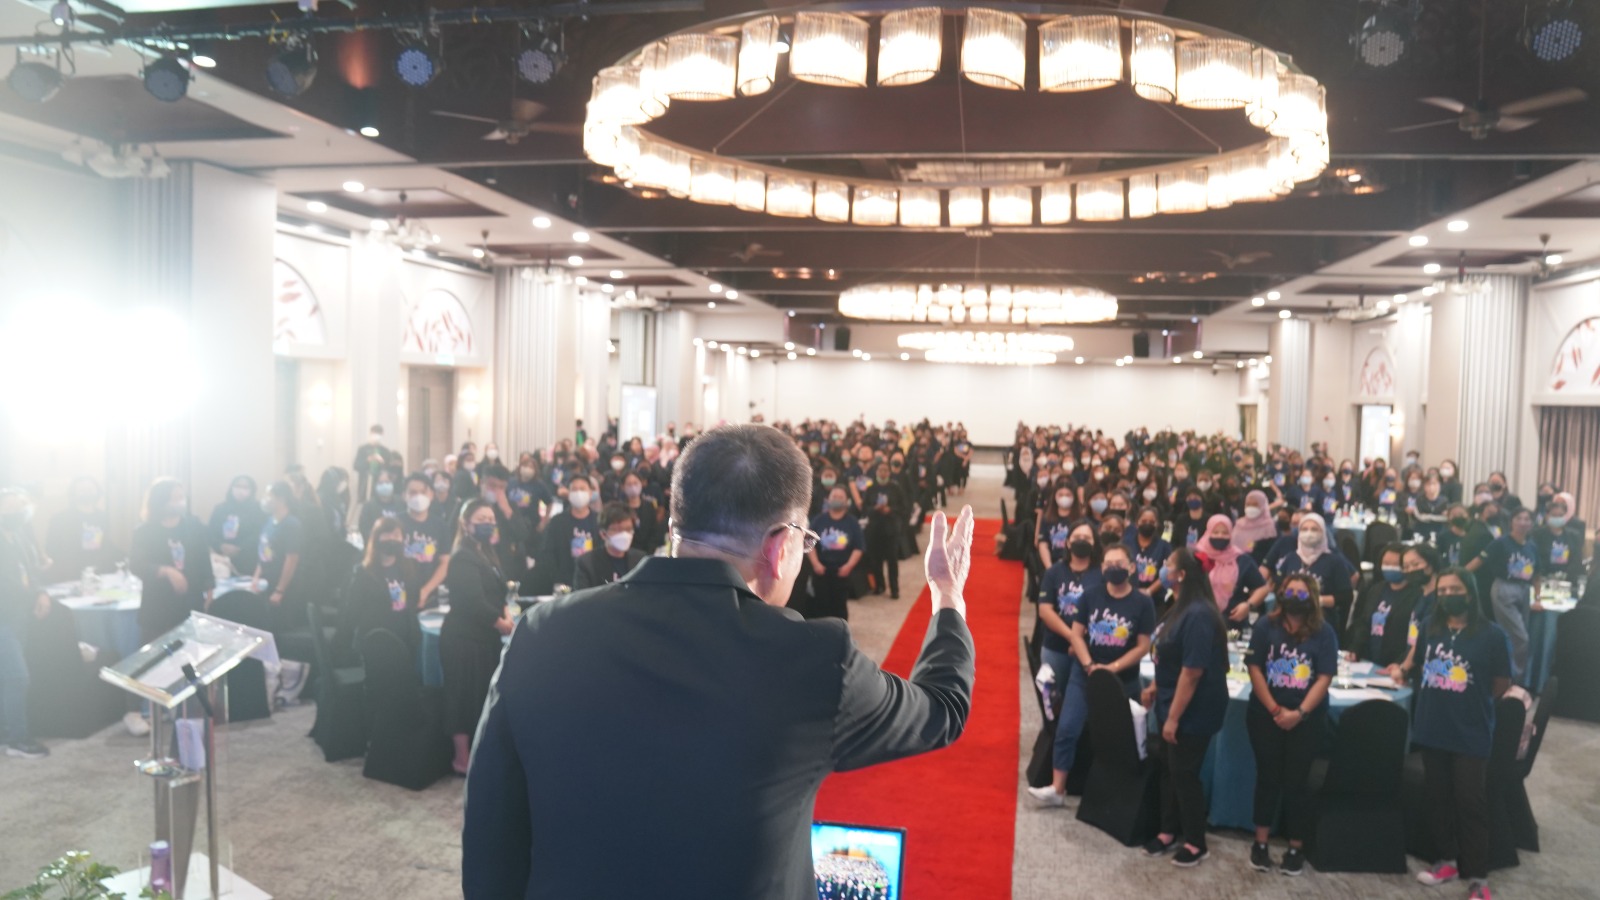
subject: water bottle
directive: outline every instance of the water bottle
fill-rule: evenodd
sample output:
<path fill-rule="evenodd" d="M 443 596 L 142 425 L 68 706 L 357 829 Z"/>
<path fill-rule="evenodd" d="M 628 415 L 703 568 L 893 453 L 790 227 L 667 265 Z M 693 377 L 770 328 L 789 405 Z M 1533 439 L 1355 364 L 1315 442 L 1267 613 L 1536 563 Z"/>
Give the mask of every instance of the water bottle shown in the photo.
<path fill-rule="evenodd" d="M 157 840 L 150 845 L 150 888 L 153 893 L 166 892 L 172 892 L 172 862 L 169 842 L 162 840 Z"/>

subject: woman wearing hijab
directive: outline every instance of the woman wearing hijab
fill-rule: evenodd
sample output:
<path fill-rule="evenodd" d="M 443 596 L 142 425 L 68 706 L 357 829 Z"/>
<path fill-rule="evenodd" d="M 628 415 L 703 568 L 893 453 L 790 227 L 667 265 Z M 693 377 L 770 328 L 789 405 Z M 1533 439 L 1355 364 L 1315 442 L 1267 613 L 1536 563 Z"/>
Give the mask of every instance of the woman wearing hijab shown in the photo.
<path fill-rule="evenodd" d="M 1570 493 L 1560 492 L 1546 503 L 1544 521 L 1533 531 L 1534 542 L 1538 552 L 1537 570 L 1540 577 L 1555 577 L 1565 579 L 1575 587 L 1584 577 L 1583 551 L 1585 536 L 1583 525 L 1573 516 L 1574 500 Z"/>
<path fill-rule="evenodd" d="M 1336 632 L 1347 622 L 1353 602 L 1352 570 L 1342 554 L 1333 549 L 1325 521 L 1316 513 L 1305 513 L 1300 516 L 1295 550 L 1278 558 L 1273 575 L 1280 581 L 1284 576 L 1298 572 L 1307 572 L 1315 576 L 1325 593 L 1320 598 L 1327 620 L 1334 625 Z"/>
<path fill-rule="evenodd" d="M 1250 600 L 1259 592 L 1264 594 L 1265 582 L 1255 561 L 1235 545 L 1232 523 L 1226 515 L 1218 514 L 1210 519 L 1207 526 L 1207 536 L 1197 553 L 1208 576 L 1219 611 L 1232 623 L 1245 623 L 1252 606 Z"/>
<path fill-rule="evenodd" d="M 1242 552 L 1257 560 L 1263 559 L 1272 542 L 1278 538 L 1277 528 L 1270 511 L 1270 501 L 1263 490 L 1252 490 L 1245 496 L 1243 516 L 1233 525 L 1233 543 Z"/>

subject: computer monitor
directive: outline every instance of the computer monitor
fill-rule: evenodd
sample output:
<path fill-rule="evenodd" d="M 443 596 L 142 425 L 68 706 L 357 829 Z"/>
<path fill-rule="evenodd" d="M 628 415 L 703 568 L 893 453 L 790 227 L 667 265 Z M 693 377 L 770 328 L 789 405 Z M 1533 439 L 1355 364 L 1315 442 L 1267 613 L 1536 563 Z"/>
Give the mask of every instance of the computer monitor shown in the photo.
<path fill-rule="evenodd" d="M 901 829 L 827 822 L 813 822 L 811 834 L 814 866 L 819 900 L 901 900 L 905 831 Z"/>

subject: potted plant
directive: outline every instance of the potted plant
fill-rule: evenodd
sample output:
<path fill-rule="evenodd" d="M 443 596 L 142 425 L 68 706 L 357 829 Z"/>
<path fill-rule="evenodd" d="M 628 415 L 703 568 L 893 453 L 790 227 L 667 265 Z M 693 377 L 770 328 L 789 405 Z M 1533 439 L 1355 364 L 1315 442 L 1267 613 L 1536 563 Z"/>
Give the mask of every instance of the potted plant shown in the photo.
<path fill-rule="evenodd" d="M 103 882 L 119 873 L 117 868 L 93 861 L 87 851 L 70 851 L 41 869 L 33 884 L 14 889 L 0 896 L 0 900 L 128 900 L 125 894 L 108 890 Z M 137 895 L 145 900 L 173 900 L 168 892 L 153 893 L 147 888 Z"/>

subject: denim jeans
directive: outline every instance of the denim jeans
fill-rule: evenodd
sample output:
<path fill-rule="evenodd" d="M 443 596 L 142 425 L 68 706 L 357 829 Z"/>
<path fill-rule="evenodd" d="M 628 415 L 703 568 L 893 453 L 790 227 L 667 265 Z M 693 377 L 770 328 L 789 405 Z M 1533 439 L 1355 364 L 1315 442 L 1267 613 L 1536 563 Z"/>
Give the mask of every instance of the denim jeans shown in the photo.
<path fill-rule="evenodd" d="M 1491 587 L 1492 609 L 1495 622 L 1506 632 L 1510 642 L 1513 681 L 1520 685 L 1527 685 L 1528 663 L 1530 653 L 1529 624 L 1531 604 L 1529 589 L 1526 585 L 1495 578 Z"/>
<path fill-rule="evenodd" d="M 20 626 L 0 619 L 0 728 L 4 733 L 4 742 L 14 744 L 28 742 L 31 737 L 28 726 L 27 705 L 29 678 L 20 638 Z"/>

